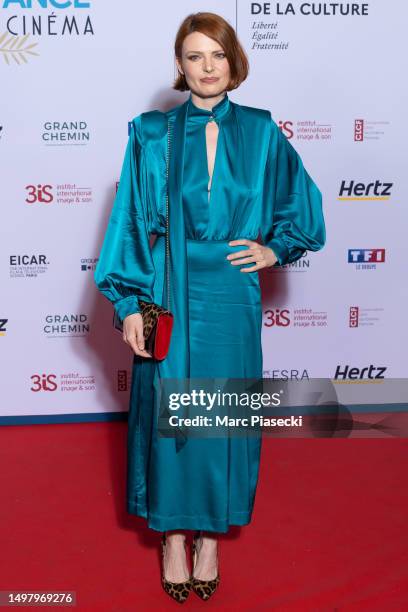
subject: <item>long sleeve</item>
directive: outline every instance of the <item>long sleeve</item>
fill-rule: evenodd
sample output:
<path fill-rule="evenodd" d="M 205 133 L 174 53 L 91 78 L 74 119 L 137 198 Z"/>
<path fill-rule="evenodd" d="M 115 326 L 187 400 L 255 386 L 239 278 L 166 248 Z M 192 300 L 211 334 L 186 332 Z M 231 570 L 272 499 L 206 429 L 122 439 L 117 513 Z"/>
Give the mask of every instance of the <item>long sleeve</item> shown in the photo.
<path fill-rule="evenodd" d="M 126 149 L 117 192 L 112 209 L 94 276 L 95 282 L 100 292 L 114 305 L 115 323 L 120 329 L 125 317 L 131 314 L 140 312 L 139 297 L 147 301 L 153 301 L 153 291 L 155 272 L 149 240 L 148 216 L 146 212 L 145 196 L 146 190 L 146 175 L 141 126 L 141 115 L 133 119 Z"/>
<path fill-rule="evenodd" d="M 322 194 L 306 170 L 298 153 L 284 135 L 271 117 L 271 129 L 267 159 L 264 177 L 262 227 L 261 233 L 264 244 L 272 249 L 278 259 L 277 265 L 281 266 L 296 261 L 308 250 L 315 251 L 319 250 L 324 246 L 326 239 L 326 232 L 322 206 Z"/>

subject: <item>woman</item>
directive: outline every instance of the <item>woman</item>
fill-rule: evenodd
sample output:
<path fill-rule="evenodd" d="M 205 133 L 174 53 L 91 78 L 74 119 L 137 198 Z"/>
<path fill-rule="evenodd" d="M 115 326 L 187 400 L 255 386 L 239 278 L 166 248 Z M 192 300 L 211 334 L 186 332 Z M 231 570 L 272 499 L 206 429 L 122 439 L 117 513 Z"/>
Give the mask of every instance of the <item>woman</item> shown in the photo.
<path fill-rule="evenodd" d="M 173 87 L 180 91 L 190 90 L 188 100 L 164 113 L 159 111 L 144 112 L 133 119 L 118 189 L 95 275 L 97 287 L 114 305 L 116 318 L 123 331 L 123 339 L 134 351 L 128 434 L 127 512 L 147 518 L 149 528 L 162 532 L 163 586 L 177 601 L 184 602 L 192 588 L 204 599 L 209 599 L 219 583 L 216 533 L 226 533 L 231 525 L 247 525 L 251 519 L 258 476 L 261 436 L 198 438 L 187 436 L 184 428 L 178 428 L 175 436 L 160 436 L 158 428 L 160 380 L 175 378 L 262 378 L 261 322 L 262 310 L 258 273 L 261 268 L 297 261 L 307 250 L 318 251 L 326 242 L 321 193 L 303 166 L 300 157 L 279 130 L 268 110 L 240 105 L 230 100 L 227 92 L 237 88 L 248 75 L 248 61 L 232 27 L 221 17 L 210 12 L 190 15 L 181 23 L 174 46 L 178 75 Z M 171 309 L 175 319 L 168 357 L 156 362 L 145 349 L 139 299 L 165 305 L 168 291 L 165 273 L 166 188 L 166 161 L 168 138 L 170 142 L 168 175 Z M 195 564 L 191 576 L 186 557 L 185 530 L 197 530 L 194 539 Z M 149 241 L 150 233 L 158 236 L 151 250 Z M 256 242 L 260 233 L 263 244 Z"/>

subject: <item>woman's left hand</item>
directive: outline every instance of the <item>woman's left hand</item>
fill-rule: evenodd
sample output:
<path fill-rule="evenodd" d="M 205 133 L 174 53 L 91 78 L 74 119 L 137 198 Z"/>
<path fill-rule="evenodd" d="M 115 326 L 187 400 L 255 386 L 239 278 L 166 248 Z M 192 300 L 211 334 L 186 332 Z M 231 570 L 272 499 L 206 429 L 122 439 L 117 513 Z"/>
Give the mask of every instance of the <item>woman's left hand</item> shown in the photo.
<path fill-rule="evenodd" d="M 248 245 L 248 249 L 237 251 L 228 255 L 226 259 L 231 260 L 231 265 L 237 265 L 255 262 L 255 265 L 250 267 L 240 269 L 240 272 L 252 272 L 267 267 L 273 266 L 278 260 L 273 250 L 269 247 L 261 245 L 257 242 L 247 239 L 239 239 L 228 242 L 230 246 L 241 245 Z"/>

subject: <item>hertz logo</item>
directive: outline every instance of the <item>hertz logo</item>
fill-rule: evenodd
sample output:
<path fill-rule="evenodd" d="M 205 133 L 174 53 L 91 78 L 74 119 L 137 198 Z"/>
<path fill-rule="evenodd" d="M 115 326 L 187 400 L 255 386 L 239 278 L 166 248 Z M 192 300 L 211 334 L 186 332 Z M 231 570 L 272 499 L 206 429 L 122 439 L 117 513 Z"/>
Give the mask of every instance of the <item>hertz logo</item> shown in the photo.
<path fill-rule="evenodd" d="M 367 184 L 359 182 L 351 181 L 347 183 L 343 180 L 340 187 L 338 199 L 343 201 L 348 200 L 389 200 L 391 196 L 391 190 L 394 183 L 388 183 L 377 180 L 375 182 L 371 182 Z"/>
<path fill-rule="evenodd" d="M 384 366 L 376 366 L 372 364 L 363 368 L 353 367 L 347 364 L 343 366 L 338 365 L 335 372 L 334 379 L 336 381 L 347 382 L 352 381 L 359 382 L 375 380 L 384 380 L 385 378 L 384 374 L 388 368 Z"/>

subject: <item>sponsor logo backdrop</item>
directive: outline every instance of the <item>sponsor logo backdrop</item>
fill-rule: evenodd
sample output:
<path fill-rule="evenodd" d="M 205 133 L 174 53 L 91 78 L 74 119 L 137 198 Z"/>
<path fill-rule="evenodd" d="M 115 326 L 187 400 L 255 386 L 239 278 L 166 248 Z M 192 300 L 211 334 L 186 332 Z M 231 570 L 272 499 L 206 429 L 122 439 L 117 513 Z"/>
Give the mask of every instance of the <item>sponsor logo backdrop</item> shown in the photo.
<path fill-rule="evenodd" d="M 235 102 L 268 109 L 301 156 L 306 167 L 323 192 L 328 243 L 322 252 L 309 253 L 294 265 L 262 271 L 264 376 L 289 379 L 325 377 L 337 381 L 373 380 L 403 377 L 407 377 L 406 272 L 407 194 L 406 145 L 406 80 L 400 77 L 408 9 L 402 0 L 388 4 L 379 0 L 363 3 L 211 1 L 135 2 L 1 0 L 0 21 L 0 135 L 2 212 L 0 258 L 2 297 L 0 304 L 0 331 L 2 416 L 77 415 L 127 411 L 132 354 L 112 325 L 112 308 L 93 284 L 93 272 L 115 194 L 128 134 L 128 121 L 140 112 L 156 108 L 163 110 L 184 101 L 187 95 L 172 90 L 174 37 L 181 20 L 188 14 L 202 9 L 221 13 L 234 26 L 248 54 L 251 68 L 249 79 L 229 96 Z"/>

